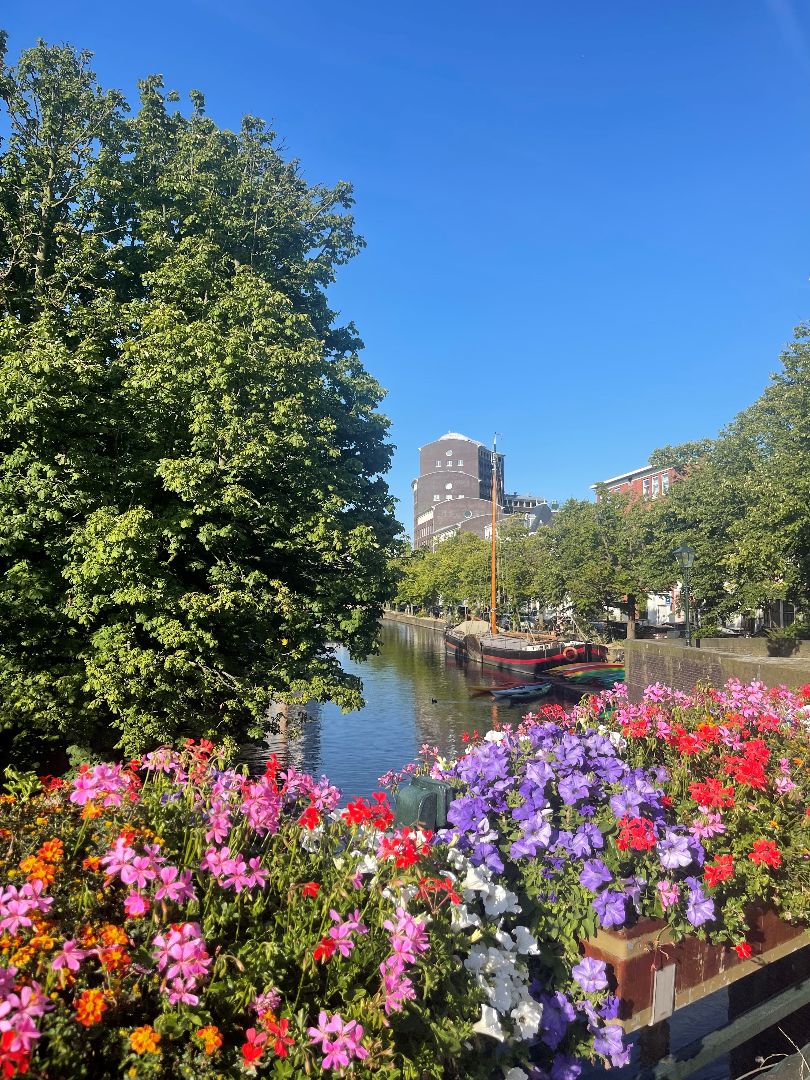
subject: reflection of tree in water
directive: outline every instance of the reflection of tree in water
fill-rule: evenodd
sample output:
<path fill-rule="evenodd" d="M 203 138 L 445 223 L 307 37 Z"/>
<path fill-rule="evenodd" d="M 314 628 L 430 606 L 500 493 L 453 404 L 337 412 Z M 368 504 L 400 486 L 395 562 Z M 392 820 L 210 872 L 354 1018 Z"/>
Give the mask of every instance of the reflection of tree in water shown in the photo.
<path fill-rule="evenodd" d="M 491 686 L 515 685 L 522 677 L 473 664 L 463 665 L 451 654 L 446 656 L 442 634 L 419 626 L 385 621 L 381 629 L 381 651 L 359 664 L 340 652 L 343 667 L 363 678 L 366 709 L 344 717 L 335 706 L 311 704 L 303 717 L 292 717 L 285 733 L 268 737 L 264 743 L 245 748 L 244 759 L 249 761 L 252 769 L 261 772 L 269 754 L 276 753 L 282 763 L 319 776 L 325 772 L 346 791 L 372 790 L 378 776 L 390 769 L 399 769 L 410 760 L 423 742 L 438 746 L 442 753 L 451 754 L 463 751 L 462 732 L 478 730 L 482 736 L 497 721 L 517 722 L 528 709 L 495 704 L 486 691 Z M 363 776 L 362 790 L 354 781 Z"/>

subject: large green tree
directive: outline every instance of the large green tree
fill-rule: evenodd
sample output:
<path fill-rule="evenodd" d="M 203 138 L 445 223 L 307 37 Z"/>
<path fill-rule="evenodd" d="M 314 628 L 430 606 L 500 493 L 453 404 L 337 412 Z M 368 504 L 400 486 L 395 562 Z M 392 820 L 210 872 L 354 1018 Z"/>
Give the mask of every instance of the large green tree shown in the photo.
<path fill-rule="evenodd" d="M 391 462 L 386 419 L 377 411 L 383 392 L 358 361 L 359 340 L 352 325 L 338 326 L 325 294 L 337 268 L 361 247 L 352 227 L 350 187 L 308 185 L 295 162 L 284 161 L 264 123 L 248 117 L 237 132 L 222 129 L 206 116 L 203 96 L 195 92 L 187 114 L 155 76 L 140 84 L 140 107 L 131 115 L 122 94 L 98 87 L 86 53 L 40 43 L 13 66 L 0 66 L 0 91 L 10 132 L 0 154 L 0 729 L 13 738 L 16 757 L 36 757 L 48 742 L 116 743 L 128 752 L 180 734 L 241 736 L 261 729 L 274 700 L 311 698 L 358 705 L 359 681 L 340 670 L 332 642 L 361 656 L 374 647 L 379 610 L 390 589 L 389 557 L 398 528 L 383 475 Z"/>

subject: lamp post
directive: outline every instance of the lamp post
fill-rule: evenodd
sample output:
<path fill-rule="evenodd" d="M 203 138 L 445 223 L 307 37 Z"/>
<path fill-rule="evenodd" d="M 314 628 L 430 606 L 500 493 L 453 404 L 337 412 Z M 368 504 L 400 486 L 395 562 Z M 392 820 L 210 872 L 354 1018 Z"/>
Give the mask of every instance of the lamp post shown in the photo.
<path fill-rule="evenodd" d="M 687 647 L 691 646 L 690 607 L 689 580 L 689 572 L 694 563 L 695 551 L 690 545 L 683 543 L 675 550 L 674 555 L 684 575 L 685 617 L 685 642 Z"/>

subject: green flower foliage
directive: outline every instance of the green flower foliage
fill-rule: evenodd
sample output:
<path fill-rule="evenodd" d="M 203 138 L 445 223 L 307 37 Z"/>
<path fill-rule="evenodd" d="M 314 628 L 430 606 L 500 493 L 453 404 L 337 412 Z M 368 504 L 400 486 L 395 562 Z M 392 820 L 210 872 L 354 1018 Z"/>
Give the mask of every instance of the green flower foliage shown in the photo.
<path fill-rule="evenodd" d="M 205 115 L 203 96 L 193 92 L 191 116 L 179 110 L 157 76 L 140 83 L 140 108 L 131 115 L 121 93 L 100 89 L 84 52 L 40 44 L 0 71 L 0 92 L 11 127 L 0 160 L 0 728 L 18 760 L 36 760 L 50 744 L 117 745 L 128 753 L 189 733 L 243 736 L 264 727 L 268 708 L 277 700 L 330 699 L 349 709 L 361 701 L 358 681 L 341 670 L 330 644 L 341 643 L 359 657 L 374 647 L 378 614 L 390 588 L 389 558 L 397 528 L 383 475 L 389 466 L 388 421 L 377 411 L 383 392 L 358 361 L 359 340 L 353 326 L 338 327 L 324 295 L 336 269 L 363 244 L 352 231 L 350 186 L 310 186 L 276 149 L 274 133 L 248 116 L 237 133 L 220 128 Z"/>

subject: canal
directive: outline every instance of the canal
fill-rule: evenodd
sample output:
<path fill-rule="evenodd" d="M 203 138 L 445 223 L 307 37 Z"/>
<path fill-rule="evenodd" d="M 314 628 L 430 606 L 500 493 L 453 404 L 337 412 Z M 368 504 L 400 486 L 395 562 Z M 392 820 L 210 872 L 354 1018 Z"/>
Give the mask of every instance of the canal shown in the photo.
<path fill-rule="evenodd" d="M 333 705 L 310 705 L 299 737 L 270 737 L 267 748 L 254 748 L 249 756 L 253 767 L 260 766 L 262 757 L 271 751 L 300 770 L 319 776 L 323 773 L 342 790 L 344 801 L 379 789 L 379 777 L 390 769 L 400 769 L 414 759 L 422 743 L 438 746 L 442 752 L 454 753 L 463 749 L 462 732 L 477 730 L 483 734 L 496 720 L 517 721 L 531 706 L 497 705 L 484 689 L 490 686 L 511 686 L 523 681 L 520 675 L 499 672 L 475 665 L 464 666 L 445 653 L 442 635 L 431 628 L 383 620 L 380 652 L 362 662 L 353 662 L 343 650 L 338 651 L 343 667 L 363 680 L 365 708 L 346 715 Z M 551 694 L 541 699 L 539 703 L 564 702 Z"/>

